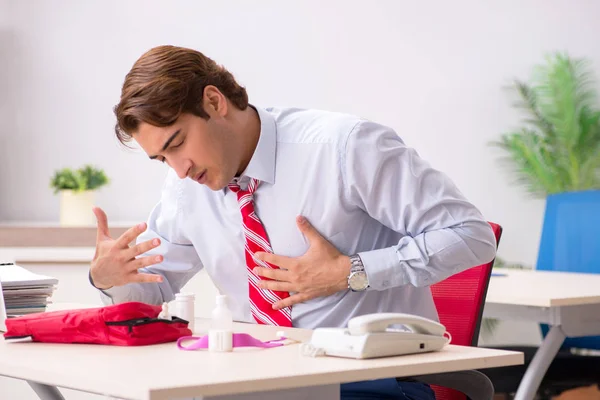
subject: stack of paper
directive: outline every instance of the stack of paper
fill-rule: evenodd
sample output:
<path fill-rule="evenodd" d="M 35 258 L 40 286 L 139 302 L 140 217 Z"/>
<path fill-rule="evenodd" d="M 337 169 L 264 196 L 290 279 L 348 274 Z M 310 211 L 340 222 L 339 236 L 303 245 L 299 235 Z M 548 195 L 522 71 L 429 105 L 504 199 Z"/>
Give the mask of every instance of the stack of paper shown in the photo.
<path fill-rule="evenodd" d="M 45 311 L 56 285 L 58 284 L 58 280 L 52 277 L 36 274 L 24 268 L 12 263 L 0 263 L 0 279 L 7 316 L 17 316 Z"/>

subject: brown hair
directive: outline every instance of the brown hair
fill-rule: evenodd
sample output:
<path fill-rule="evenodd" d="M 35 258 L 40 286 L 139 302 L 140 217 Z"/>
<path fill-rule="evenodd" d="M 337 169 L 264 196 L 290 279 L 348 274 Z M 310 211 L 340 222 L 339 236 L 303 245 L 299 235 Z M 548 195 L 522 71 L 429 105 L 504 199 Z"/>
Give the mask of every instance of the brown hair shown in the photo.
<path fill-rule="evenodd" d="M 117 121 L 115 128 L 116 136 L 122 144 L 130 141 L 132 132 L 136 131 L 141 122 L 161 127 L 172 125 L 182 113 L 190 113 L 205 119 L 210 118 L 202 106 L 203 89 L 210 84 L 217 87 L 232 104 L 243 111 L 248 105 L 248 97 L 245 89 L 236 82 L 232 74 L 209 58 L 195 50 L 173 46 L 158 46 L 148 51 L 139 58 L 126 76 L 122 89 L 120 101 L 114 108 Z"/>

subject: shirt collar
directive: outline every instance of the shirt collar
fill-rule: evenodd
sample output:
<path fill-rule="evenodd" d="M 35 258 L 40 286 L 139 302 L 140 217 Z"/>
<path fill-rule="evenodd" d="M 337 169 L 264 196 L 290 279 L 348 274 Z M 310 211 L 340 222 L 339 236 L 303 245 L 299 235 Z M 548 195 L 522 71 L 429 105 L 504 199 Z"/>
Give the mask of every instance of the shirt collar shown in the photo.
<path fill-rule="evenodd" d="M 277 130 L 275 120 L 272 115 L 262 108 L 251 105 L 249 105 L 257 111 L 260 121 L 260 135 L 257 145 L 249 163 L 246 168 L 240 176 L 238 181 L 243 181 L 245 177 L 254 178 L 262 182 L 266 182 L 273 185 L 275 181 L 276 134 Z"/>

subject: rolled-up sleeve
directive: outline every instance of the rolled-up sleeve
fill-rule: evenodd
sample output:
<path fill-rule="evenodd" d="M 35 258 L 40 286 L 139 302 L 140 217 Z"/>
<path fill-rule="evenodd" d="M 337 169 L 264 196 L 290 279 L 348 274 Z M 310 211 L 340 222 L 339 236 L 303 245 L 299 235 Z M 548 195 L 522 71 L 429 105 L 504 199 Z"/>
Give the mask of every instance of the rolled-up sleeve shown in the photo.
<path fill-rule="evenodd" d="M 492 228 L 475 206 L 469 202 L 447 175 L 433 168 L 417 154 L 415 150 L 406 146 L 402 139 L 391 128 L 368 121 L 360 121 L 347 137 L 342 157 L 342 174 L 348 201 L 366 211 L 372 218 L 403 235 L 395 246 L 358 253 L 365 266 L 371 290 L 382 290 L 401 285 L 428 286 L 471 267 L 492 261 L 496 252 L 496 243 Z"/>

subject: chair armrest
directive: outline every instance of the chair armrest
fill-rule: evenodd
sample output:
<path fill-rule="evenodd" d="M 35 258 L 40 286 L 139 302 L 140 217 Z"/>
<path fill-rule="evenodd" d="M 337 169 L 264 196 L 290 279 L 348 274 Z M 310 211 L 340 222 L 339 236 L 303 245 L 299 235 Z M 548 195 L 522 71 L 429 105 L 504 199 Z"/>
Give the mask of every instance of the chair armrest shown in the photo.
<path fill-rule="evenodd" d="M 469 370 L 465 371 L 460 371 L 445 373 L 417 376 L 411 377 L 418 381 L 431 385 L 441 386 L 460 391 L 466 395 L 469 399 L 476 400 L 493 400 L 494 394 L 494 387 L 490 379 L 484 374 L 475 370 Z"/>

